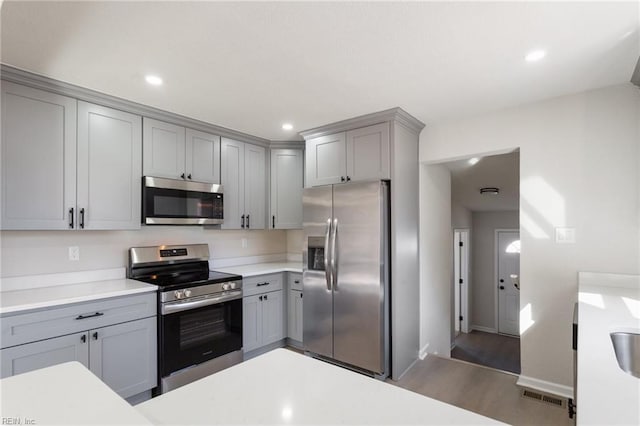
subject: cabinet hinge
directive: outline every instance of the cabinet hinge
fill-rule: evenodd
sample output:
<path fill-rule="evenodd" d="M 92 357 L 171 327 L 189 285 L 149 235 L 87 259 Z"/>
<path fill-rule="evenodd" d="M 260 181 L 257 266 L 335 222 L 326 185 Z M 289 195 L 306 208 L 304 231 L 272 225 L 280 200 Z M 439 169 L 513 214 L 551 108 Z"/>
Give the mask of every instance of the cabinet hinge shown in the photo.
<path fill-rule="evenodd" d="M 459 320 L 462 321 L 463 320 L 463 316 L 459 316 Z"/>
<path fill-rule="evenodd" d="M 463 279 L 459 279 L 459 283 L 462 284 L 463 283 Z"/>
<path fill-rule="evenodd" d="M 461 247 L 463 246 L 463 242 L 461 240 L 459 243 L 460 248 Z"/>

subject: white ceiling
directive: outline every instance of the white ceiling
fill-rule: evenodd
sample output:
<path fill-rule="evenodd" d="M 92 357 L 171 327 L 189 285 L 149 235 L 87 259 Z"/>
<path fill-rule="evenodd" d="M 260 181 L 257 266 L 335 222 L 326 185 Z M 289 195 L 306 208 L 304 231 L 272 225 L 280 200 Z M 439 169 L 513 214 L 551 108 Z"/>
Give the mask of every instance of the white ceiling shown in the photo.
<path fill-rule="evenodd" d="M 462 3 L 446 2 L 339 2 L 258 2 L 21 2 L 5 1 L 1 8 L 1 59 L 4 63 L 120 97 L 273 140 L 298 139 L 298 131 L 363 114 L 400 106 L 426 124 L 588 89 L 628 82 L 640 52 L 640 7 L 638 2 L 541 3 L 533 2 Z M 523 56 L 536 47 L 548 50 L 548 56 L 537 64 L 526 63 Z M 160 75 L 166 84 L 160 88 L 148 86 L 143 78 L 148 72 Z M 294 123 L 294 131 L 283 131 L 280 126 L 286 121 Z"/>
<path fill-rule="evenodd" d="M 451 186 L 452 200 L 472 211 L 511 211 L 519 209 L 519 151 L 513 153 L 483 157 L 474 165 L 469 164 L 468 159 L 461 160 L 443 164 L 451 170 Z M 484 187 L 499 187 L 499 195 L 481 195 L 479 190 Z"/>

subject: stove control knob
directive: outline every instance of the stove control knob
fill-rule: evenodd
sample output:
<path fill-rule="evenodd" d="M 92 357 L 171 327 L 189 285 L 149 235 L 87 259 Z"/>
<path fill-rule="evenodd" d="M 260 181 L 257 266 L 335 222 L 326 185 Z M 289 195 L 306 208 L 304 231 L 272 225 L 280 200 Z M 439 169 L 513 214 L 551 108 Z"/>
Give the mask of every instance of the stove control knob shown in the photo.
<path fill-rule="evenodd" d="M 234 282 L 230 282 L 229 285 L 231 289 L 235 289 L 236 287 L 236 283 Z"/>
<path fill-rule="evenodd" d="M 222 285 L 222 289 L 225 291 L 229 290 L 231 287 L 229 283 L 223 283 Z"/>
<path fill-rule="evenodd" d="M 181 290 L 176 290 L 175 292 L 174 290 L 174 295 L 176 299 L 180 299 L 183 298 L 183 291 Z"/>
<path fill-rule="evenodd" d="M 190 297 L 192 293 L 191 290 L 187 289 L 186 289 L 183 291 L 184 297 Z"/>

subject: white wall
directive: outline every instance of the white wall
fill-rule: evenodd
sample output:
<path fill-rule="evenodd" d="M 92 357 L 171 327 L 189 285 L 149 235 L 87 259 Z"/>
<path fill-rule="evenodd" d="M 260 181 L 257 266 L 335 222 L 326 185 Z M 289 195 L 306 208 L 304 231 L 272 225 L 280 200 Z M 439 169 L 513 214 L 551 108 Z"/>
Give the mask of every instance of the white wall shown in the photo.
<path fill-rule="evenodd" d="M 471 327 L 477 326 L 497 332 L 497 325 L 495 319 L 495 293 L 497 283 L 494 282 L 495 276 L 495 230 L 501 228 L 518 229 L 519 211 L 503 211 L 501 212 L 472 212 L 473 222 L 471 244 L 474 261 L 471 268 L 472 297 L 469 299 L 472 305 Z"/>
<path fill-rule="evenodd" d="M 472 212 L 460 204 L 452 200 L 451 205 L 451 218 L 452 228 L 457 229 L 470 229 L 472 226 Z"/>
<path fill-rule="evenodd" d="M 128 247 L 166 244 L 208 243 L 212 259 L 287 253 L 286 231 L 267 231 L 253 230 L 249 231 L 211 230 L 200 227 L 160 226 L 144 226 L 138 231 L 0 231 L 1 247 L 1 277 L 49 273 L 68 272 L 123 267 L 127 265 L 127 251 Z M 78 246 L 80 250 L 80 261 L 68 261 L 68 246 Z M 247 247 L 242 249 L 242 238 L 247 238 Z"/>
<path fill-rule="evenodd" d="M 420 349 L 420 357 L 424 356 L 426 352 L 448 357 L 450 353 L 451 335 L 451 324 L 452 270 L 453 266 L 452 251 L 453 232 L 451 226 L 451 179 L 449 170 L 445 166 L 437 165 L 431 166 L 421 165 L 420 172 Z"/>
<path fill-rule="evenodd" d="M 638 274 L 640 270 L 640 212 L 639 208 L 640 130 L 640 90 L 630 83 L 557 98 L 475 117 L 429 126 L 421 133 L 420 162 L 434 163 L 472 156 L 477 154 L 508 152 L 520 146 L 521 306 L 526 317 L 521 319 L 522 334 L 521 341 L 522 375 L 559 385 L 559 389 L 569 390 L 572 383 L 571 322 L 573 305 L 577 297 L 577 271 L 593 271 Z M 555 244 L 554 227 L 574 227 L 576 231 L 576 244 Z M 422 256 L 422 260 L 432 264 L 443 261 Z M 439 323 L 449 324 L 449 316 L 442 316 Z M 431 206 L 422 200 L 421 205 Z"/>

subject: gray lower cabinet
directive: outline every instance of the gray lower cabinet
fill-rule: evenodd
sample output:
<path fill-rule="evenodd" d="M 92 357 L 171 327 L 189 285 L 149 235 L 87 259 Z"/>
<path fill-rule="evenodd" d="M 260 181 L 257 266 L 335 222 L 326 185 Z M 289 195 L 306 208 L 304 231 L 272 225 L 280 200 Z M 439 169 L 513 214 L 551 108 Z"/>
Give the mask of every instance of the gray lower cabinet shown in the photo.
<path fill-rule="evenodd" d="M 3 348 L 0 352 L 0 377 L 3 378 L 70 361 L 77 361 L 83 364 L 121 396 L 127 398 L 157 387 L 157 319 L 155 309 L 155 293 L 150 293 L 84 303 L 1 318 Z"/>
<path fill-rule="evenodd" d="M 283 290 L 279 290 L 257 295 L 249 296 L 243 298 L 243 349 L 245 353 L 278 341 L 284 339 L 285 335 L 284 331 L 283 310 Z"/>
<path fill-rule="evenodd" d="M 303 328 L 302 330 L 303 322 L 303 292 L 298 290 L 289 290 L 288 311 L 288 338 L 297 342 L 302 343 L 303 339 Z"/>

